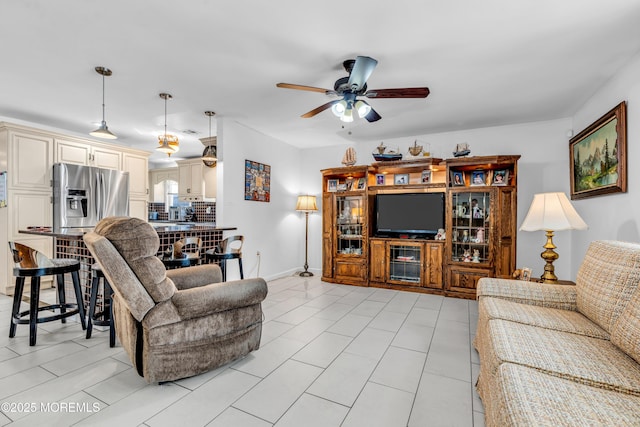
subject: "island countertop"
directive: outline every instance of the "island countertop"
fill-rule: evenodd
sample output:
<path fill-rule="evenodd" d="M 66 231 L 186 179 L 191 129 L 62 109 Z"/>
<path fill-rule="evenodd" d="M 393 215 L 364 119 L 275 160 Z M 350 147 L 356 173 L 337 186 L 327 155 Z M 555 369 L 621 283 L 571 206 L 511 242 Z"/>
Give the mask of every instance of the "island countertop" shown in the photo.
<path fill-rule="evenodd" d="M 213 223 L 150 223 L 154 228 L 158 234 L 189 232 L 191 234 L 199 232 L 219 232 L 235 230 L 238 227 L 231 227 L 217 226 Z M 54 229 L 50 227 L 45 227 L 35 226 L 33 227 L 27 227 L 27 229 L 19 230 L 19 233 L 62 238 L 82 238 L 83 235 L 93 230 L 93 227 L 83 228 L 72 228 Z"/>

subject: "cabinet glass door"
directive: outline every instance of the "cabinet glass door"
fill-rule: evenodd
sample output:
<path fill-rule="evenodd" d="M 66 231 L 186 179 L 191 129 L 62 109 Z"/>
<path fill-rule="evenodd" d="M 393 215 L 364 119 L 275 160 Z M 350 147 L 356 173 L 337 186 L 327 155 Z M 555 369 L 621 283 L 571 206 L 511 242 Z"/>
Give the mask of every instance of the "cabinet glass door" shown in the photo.
<path fill-rule="evenodd" d="M 455 262 L 488 263 L 490 255 L 490 217 L 491 201 L 490 192 L 476 191 L 478 192 L 455 192 L 451 193 L 452 201 L 451 208 L 453 209 L 451 217 L 452 221 L 451 245 L 452 249 L 451 260 Z"/>
<path fill-rule="evenodd" d="M 363 196 L 336 196 L 336 228 L 337 244 L 336 250 L 338 254 L 359 256 L 363 255 L 363 227 L 365 211 L 364 204 L 365 200 Z"/>
<path fill-rule="evenodd" d="M 405 282 L 419 284 L 421 281 L 422 271 L 422 245 L 411 245 L 389 244 L 389 280 L 396 282 Z"/>

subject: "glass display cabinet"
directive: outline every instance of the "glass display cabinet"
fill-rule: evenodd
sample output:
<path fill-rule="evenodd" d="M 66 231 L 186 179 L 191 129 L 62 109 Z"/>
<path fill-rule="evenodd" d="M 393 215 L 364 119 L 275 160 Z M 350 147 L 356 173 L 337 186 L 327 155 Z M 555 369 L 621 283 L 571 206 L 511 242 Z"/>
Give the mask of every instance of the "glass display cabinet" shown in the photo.
<path fill-rule="evenodd" d="M 364 214 L 365 210 L 364 206 L 365 200 L 363 196 L 347 196 L 337 195 L 336 198 L 335 224 L 336 228 L 335 233 L 337 237 L 336 254 L 345 255 L 362 255 L 363 251 L 363 234 Z"/>
<path fill-rule="evenodd" d="M 490 231 L 491 192 L 487 191 L 477 191 L 471 192 L 464 191 L 460 192 L 452 192 L 450 205 L 452 222 L 451 227 L 451 262 L 469 262 L 479 264 L 489 264 L 491 255 L 490 248 L 492 237 Z"/>

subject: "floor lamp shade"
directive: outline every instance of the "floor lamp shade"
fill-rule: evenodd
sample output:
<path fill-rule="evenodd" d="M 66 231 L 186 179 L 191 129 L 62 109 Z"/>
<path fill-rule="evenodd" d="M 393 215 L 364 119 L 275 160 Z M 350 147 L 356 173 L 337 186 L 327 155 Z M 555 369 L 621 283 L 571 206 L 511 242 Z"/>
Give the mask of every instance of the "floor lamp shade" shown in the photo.
<path fill-rule="evenodd" d="M 305 277 L 309 277 L 314 275 L 308 269 L 308 233 L 309 213 L 317 210 L 316 200 L 316 196 L 306 195 L 299 195 L 296 206 L 296 211 L 305 212 L 305 258 L 304 271 L 300 272 L 300 276 Z"/>
<path fill-rule="evenodd" d="M 544 245 L 545 251 L 541 253 L 541 257 L 545 260 L 546 264 L 544 268 L 544 272 L 541 278 L 544 283 L 557 283 L 557 277 L 555 276 L 553 262 L 560 256 L 553 250 L 557 247 L 552 243 L 553 231 L 569 230 L 574 229 L 579 230 L 583 230 L 588 228 L 587 224 L 583 221 L 570 202 L 565 194 L 561 192 L 553 193 L 542 193 L 534 195 L 534 199 L 524 220 L 520 228 L 521 231 L 546 231 L 547 243 Z"/>
<path fill-rule="evenodd" d="M 316 196 L 306 195 L 302 195 L 298 197 L 296 208 L 296 211 L 309 212 L 318 210 L 316 203 Z"/>

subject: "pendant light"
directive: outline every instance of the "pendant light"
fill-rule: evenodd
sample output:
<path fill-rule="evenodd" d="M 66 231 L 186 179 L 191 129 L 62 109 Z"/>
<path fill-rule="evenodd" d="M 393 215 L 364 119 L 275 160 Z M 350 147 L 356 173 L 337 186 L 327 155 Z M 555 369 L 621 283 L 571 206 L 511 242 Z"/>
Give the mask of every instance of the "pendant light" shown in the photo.
<path fill-rule="evenodd" d="M 92 136 L 105 139 L 117 139 L 117 136 L 111 132 L 109 130 L 105 120 L 105 77 L 113 75 L 110 69 L 100 66 L 96 66 L 95 71 L 102 76 L 102 120 L 101 124 L 99 128 L 89 133 Z"/>
<path fill-rule="evenodd" d="M 202 157 L 203 163 L 207 166 L 212 168 L 216 166 L 217 162 L 217 149 L 216 145 L 211 144 L 212 140 L 211 129 L 211 122 L 212 118 L 216 113 L 212 111 L 205 111 L 205 115 L 209 117 L 209 135 L 208 144 L 205 148 L 203 152 Z"/>
<path fill-rule="evenodd" d="M 177 137 L 173 135 L 167 134 L 167 100 L 172 99 L 172 95 L 165 93 L 160 93 L 159 96 L 165 101 L 164 126 L 164 135 L 158 136 L 160 146 L 155 149 L 161 152 L 166 153 L 169 157 L 173 154 L 179 151 L 179 142 Z"/>

